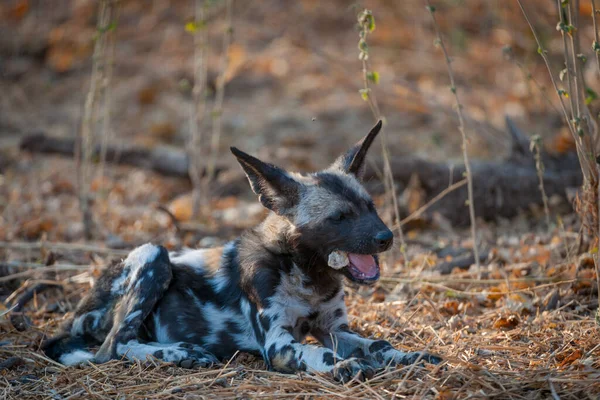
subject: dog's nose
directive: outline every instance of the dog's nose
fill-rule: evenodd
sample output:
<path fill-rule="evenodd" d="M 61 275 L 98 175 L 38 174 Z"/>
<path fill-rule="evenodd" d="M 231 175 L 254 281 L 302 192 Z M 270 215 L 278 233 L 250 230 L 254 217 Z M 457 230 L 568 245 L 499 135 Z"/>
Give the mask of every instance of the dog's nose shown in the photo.
<path fill-rule="evenodd" d="M 393 239 L 393 233 L 388 229 L 389 230 L 382 231 L 376 234 L 374 240 L 375 238 L 375 242 L 381 251 L 386 250 L 391 246 Z"/>

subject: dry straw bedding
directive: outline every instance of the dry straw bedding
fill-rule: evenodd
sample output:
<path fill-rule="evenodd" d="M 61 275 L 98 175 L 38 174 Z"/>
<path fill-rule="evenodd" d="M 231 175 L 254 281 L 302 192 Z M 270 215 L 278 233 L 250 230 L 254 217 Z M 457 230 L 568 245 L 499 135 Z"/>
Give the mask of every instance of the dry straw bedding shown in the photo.
<path fill-rule="evenodd" d="M 536 276 L 516 278 L 514 273 L 504 279 L 475 280 L 472 274 L 463 273 L 442 279 L 398 278 L 398 274 L 383 279 L 378 290 L 349 290 L 348 302 L 353 328 L 367 336 L 387 339 L 400 349 L 424 349 L 442 355 L 446 361 L 442 366 L 412 366 L 392 368 L 382 372 L 366 383 L 354 382 L 344 385 L 332 381 L 329 377 L 307 374 L 287 375 L 266 371 L 262 361 L 249 355 L 237 354 L 228 362 L 210 369 L 187 370 L 154 360 L 134 362 L 114 361 L 104 364 L 67 368 L 48 359 L 38 349 L 42 338 L 54 332 L 85 290 L 88 284 L 66 283 L 63 292 L 52 290 L 35 297 L 25 313 L 34 325 L 22 332 L 16 331 L 5 314 L 0 320 L 0 398 L 12 399 L 143 398 L 311 398 L 334 397 L 371 399 L 382 398 L 439 398 L 590 399 L 600 397 L 600 330 L 593 317 L 597 303 L 594 279 Z M 536 272 L 527 266 L 528 274 Z"/>

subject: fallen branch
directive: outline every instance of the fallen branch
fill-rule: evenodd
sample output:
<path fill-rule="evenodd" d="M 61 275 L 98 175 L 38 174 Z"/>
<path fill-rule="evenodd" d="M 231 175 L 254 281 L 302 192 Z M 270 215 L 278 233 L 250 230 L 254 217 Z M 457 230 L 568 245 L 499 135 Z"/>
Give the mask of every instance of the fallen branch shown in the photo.
<path fill-rule="evenodd" d="M 0 241 L 0 249 L 31 250 L 38 250 L 45 249 L 69 251 L 78 251 L 119 256 L 126 256 L 129 252 L 129 250 L 124 250 L 114 249 L 91 245 L 74 243 L 52 242 L 12 242 Z"/>
<path fill-rule="evenodd" d="M 150 149 L 132 146 L 108 146 L 106 149 L 106 161 L 113 163 L 133 166 L 154 171 L 162 175 L 188 178 L 188 156 L 182 151 L 161 146 L 158 146 Z M 71 138 L 60 138 L 47 136 L 43 133 L 36 133 L 23 138 L 20 145 L 21 150 L 38 153 L 57 154 L 65 156 L 73 156 L 75 151 L 75 140 Z M 93 158 L 98 158 L 101 151 L 100 146 L 96 146 L 93 153 Z M 223 166 L 217 165 L 215 168 L 215 174 L 218 174 L 224 170 Z M 201 171 L 204 176 L 206 171 Z"/>
<path fill-rule="evenodd" d="M 487 220 L 513 217 L 533 204 L 542 205 L 542 196 L 537 188 L 540 183 L 533 155 L 526 153 L 524 143 L 529 141 L 528 136 L 519 130 L 511 121 L 507 120 L 508 129 L 514 141 L 518 141 L 507 159 L 499 161 L 472 161 L 471 166 L 475 212 L 478 217 Z M 451 168 L 447 162 L 428 161 L 420 158 L 395 156 L 390 159 L 390 165 L 395 181 L 406 186 L 413 175 L 417 176 L 425 195 L 425 202 L 428 207 L 426 214 L 439 213 L 456 226 L 467 226 L 470 221 L 469 210 L 464 205 L 467 198 L 467 191 L 464 185 L 440 196 L 449 186 L 448 182 L 455 183 L 464 179 L 465 165 L 457 165 Z M 121 148 L 111 147 L 107 148 L 107 161 L 151 170 L 164 175 L 188 178 L 188 158 L 183 150 L 160 147 L 149 149 L 125 146 Z M 543 152 L 540 157 L 544 165 L 543 184 L 548 197 L 558 196 L 567 201 L 567 188 L 580 188 L 583 181 L 580 164 L 574 152 L 556 155 Z M 48 137 L 42 133 L 23 138 L 21 149 L 33 152 L 50 153 L 71 156 L 74 148 L 74 141 L 70 139 Z M 221 182 L 220 189 L 228 195 L 239 194 L 241 190 L 247 190 L 246 177 L 240 172 L 229 171 L 222 165 L 216 169 L 228 182 Z M 376 172 L 382 170 L 382 160 L 377 160 L 374 167 L 368 166 L 365 179 L 369 187 L 369 181 L 380 182 Z"/>
<path fill-rule="evenodd" d="M 29 268 L 29 270 L 0 277 L 0 283 L 23 278 L 39 273 L 46 272 L 69 271 L 89 270 L 89 266 L 68 264 L 58 264 L 51 266 L 45 266 L 45 264 L 24 262 L 6 262 L 0 264 L 1 267 L 12 268 Z"/>
<path fill-rule="evenodd" d="M 443 40 L 435 15 L 435 8 L 431 5 L 430 0 L 426 0 L 428 10 L 431 17 L 438 42 L 443 52 L 451 85 L 451 90 L 454 96 L 459 123 L 458 127 L 461 135 L 462 143 L 462 152 L 465 171 L 465 175 L 467 180 L 468 205 L 473 249 L 475 262 L 477 270 L 480 275 L 480 260 L 478 246 L 477 225 L 475 207 L 473 181 L 473 175 L 471 169 L 471 163 L 469 159 L 467 147 L 468 143 L 465 127 L 462 109 L 463 107 L 459 99 L 458 91 L 456 85 L 452 66 L 452 62 Z"/>

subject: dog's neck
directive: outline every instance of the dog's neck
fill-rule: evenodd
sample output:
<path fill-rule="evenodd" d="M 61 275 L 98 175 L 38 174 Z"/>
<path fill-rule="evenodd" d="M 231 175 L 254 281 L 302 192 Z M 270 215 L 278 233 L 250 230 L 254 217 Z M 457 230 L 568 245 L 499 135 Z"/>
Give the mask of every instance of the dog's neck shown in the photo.
<path fill-rule="evenodd" d="M 327 265 L 327 260 L 315 250 L 303 246 L 301 239 L 294 226 L 288 219 L 271 212 L 263 222 L 256 227 L 244 233 L 241 238 L 240 247 L 240 263 L 243 270 L 250 271 L 256 268 L 262 268 L 285 269 L 284 265 L 281 261 L 287 258 L 301 270 L 306 277 L 306 282 L 314 287 L 321 293 L 328 293 L 341 287 L 343 276 Z"/>

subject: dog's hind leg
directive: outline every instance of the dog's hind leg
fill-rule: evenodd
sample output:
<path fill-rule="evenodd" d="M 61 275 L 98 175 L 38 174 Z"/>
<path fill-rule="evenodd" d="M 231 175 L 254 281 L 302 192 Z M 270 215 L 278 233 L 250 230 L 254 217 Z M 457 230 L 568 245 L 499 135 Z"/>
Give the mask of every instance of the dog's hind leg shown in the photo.
<path fill-rule="evenodd" d="M 139 336 L 141 327 L 148 316 L 153 312 L 158 301 L 162 298 L 169 286 L 172 278 L 171 265 L 167 251 L 162 247 L 147 244 L 132 251 L 124 262 L 124 278 L 112 287 L 122 294 L 118 303 L 114 308 L 112 327 L 99 350 L 94 358 L 95 362 L 105 362 L 112 359 L 125 357 L 129 359 L 137 359 L 144 360 L 150 356 L 188 368 L 210 365 L 218 361 L 214 356 L 199 346 L 187 343 L 141 343 Z"/>
<path fill-rule="evenodd" d="M 137 341 L 140 328 L 146 318 L 153 310 L 158 300 L 162 297 L 169 286 L 172 276 L 171 267 L 167 250 L 162 247 L 149 244 L 145 244 L 132 251 L 124 262 L 123 279 L 115 281 L 112 290 L 121 294 L 120 301 L 115 305 L 112 320 L 112 328 L 105 338 L 94 359 L 97 362 L 103 362 L 123 356 L 123 352 L 119 351 L 126 343 Z"/>

